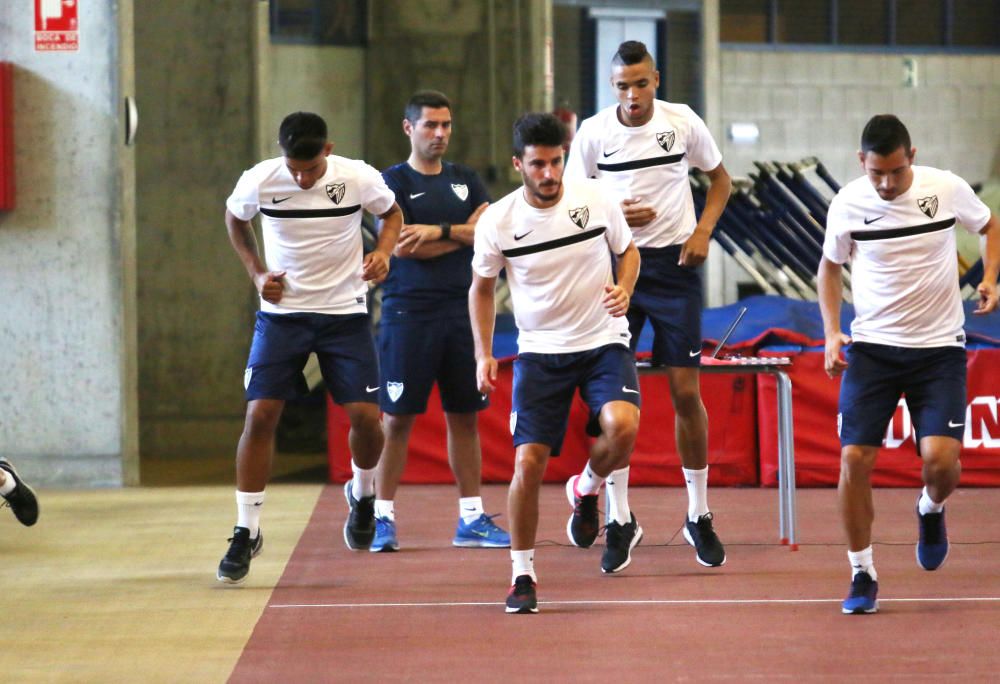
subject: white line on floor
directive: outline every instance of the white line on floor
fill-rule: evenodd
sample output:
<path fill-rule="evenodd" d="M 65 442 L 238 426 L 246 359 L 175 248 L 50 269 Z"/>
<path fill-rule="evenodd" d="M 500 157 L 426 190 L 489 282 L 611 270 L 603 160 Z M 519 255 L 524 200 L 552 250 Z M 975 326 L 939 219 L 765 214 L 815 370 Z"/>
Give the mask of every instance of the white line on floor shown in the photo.
<path fill-rule="evenodd" d="M 713 605 L 794 604 L 839 603 L 843 599 L 831 598 L 829 599 L 688 599 L 608 600 L 539 600 L 542 604 L 555 606 L 560 605 Z M 467 607 L 504 605 L 498 602 L 386 602 L 382 603 L 333 603 L 311 604 L 272 604 L 267 607 L 277 609 L 334 608 L 411 608 L 434 607 Z M 926 597 L 922 598 L 879 598 L 879 602 L 929 602 L 933 603 L 964 602 L 1000 602 L 1000 597 Z"/>

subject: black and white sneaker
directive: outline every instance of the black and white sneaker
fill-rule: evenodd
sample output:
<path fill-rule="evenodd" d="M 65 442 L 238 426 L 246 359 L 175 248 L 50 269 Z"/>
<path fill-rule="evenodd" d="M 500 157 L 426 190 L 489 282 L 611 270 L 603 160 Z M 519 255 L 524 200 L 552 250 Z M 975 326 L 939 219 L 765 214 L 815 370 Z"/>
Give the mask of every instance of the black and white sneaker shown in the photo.
<path fill-rule="evenodd" d="M 723 565 L 726 561 L 726 556 L 724 548 L 713 528 L 713 514 L 710 512 L 699 517 L 695 523 L 686 518 L 683 533 L 685 540 L 696 549 L 696 558 L 699 563 L 708 567 L 717 567 Z"/>
<path fill-rule="evenodd" d="M 349 514 L 344 526 L 344 539 L 348 548 L 354 550 L 368 550 L 373 542 L 376 530 L 374 510 L 375 495 L 363 497 L 359 500 L 354 497 L 352 491 L 352 481 L 348 481 L 345 485 L 344 492 L 349 508 Z"/>
<path fill-rule="evenodd" d="M 538 613 L 538 609 L 536 593 L 536 584 L 530 575 L 519 575 L 515 580 L 510 589 L 506 601 L 506 612 L 520 614 Z"/>
<path fill-rule="evenodd" d="M 217 573 L 217 579 L 221 582 L 229 584 L 238 584 L 244 581 L 248 573 L 251 559 L 261 554 L 263 542 L 262 532 L 258 531 L 257 537 L 251 541 L 249 529 L 244 527 L 236 526 L 233 532 L 233 537 L 227 540 L 232 543 L 221 561 Z"/>
<path fill-rule="evenodd" d="M 6 459 L 0 457 L 0 467 L 14 483 L 14 489 L 4 497 L 5 505 L 9 506 L 19 522 L 26 526 L 32 526 L 37 522 L 39 511 L 38 501 L 34 492 L 18 475 L 13 465 Z"/>
<path fill-rule="evenodd" d="M 580 475 L 575 475 L 566 482 L 566 494 L 573 511 L 567 523 L 567 535 L 571 543 L 577 547 L 588 548 L 593 545 L 599 533 L 600 525 L 598 509 L 598 495 L 576 495 L 576 484 Z"/>
<path fill-rule="evenodd" d="M 614 521 L 610 522 L 606 527 L 606 547 L 602 556 L 601 567 L 603 573 L 610 574 L 620 572 L 631 563 L 631 552 L 634 547 L 639 544 L 643 536 L 643 530 L 638 524 L 634 514 L 632 514 L 630 523 L 623 525 Z"/>

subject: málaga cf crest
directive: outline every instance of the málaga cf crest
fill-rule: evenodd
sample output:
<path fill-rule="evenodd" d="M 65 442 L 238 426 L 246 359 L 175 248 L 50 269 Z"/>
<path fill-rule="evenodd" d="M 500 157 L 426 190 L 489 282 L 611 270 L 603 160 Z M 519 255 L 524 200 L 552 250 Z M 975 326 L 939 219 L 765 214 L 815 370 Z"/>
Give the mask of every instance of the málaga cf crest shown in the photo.
<path fill-rule="evenodd" d="M 665 151 L 669 152 L 674 144 L 676 135 L 674 131 L 669 131 L 655 134 L 658 143 Z"/>
<path fill-rule="evenodd" d="M 922 212 L 930 218 L 934 218 L 938 208 L 939 202 L 936 195 L 928 197 L 917 199 L 918 206 Z"/>
<path fill-rule="evenodd" d="M 589 221 L 589 208 L 586 206 L 569 210 L 569 217 L 580 229 L 584 229 Z"/>
<path fill-rule="evenodd" d="M 468 186 L 465 184 L 450 184 L 453 191 L 460 200 L 464 201 L 468 198 L 469 192 Z"/>
<path fill-rule="evenodd" d="M 338 183 L 334 184 L 326 184 L 326 191 L 328 196 L 335 204 L 339 204 L 343 198 L 346 190 L 346 186 L 345 183 Z"/>

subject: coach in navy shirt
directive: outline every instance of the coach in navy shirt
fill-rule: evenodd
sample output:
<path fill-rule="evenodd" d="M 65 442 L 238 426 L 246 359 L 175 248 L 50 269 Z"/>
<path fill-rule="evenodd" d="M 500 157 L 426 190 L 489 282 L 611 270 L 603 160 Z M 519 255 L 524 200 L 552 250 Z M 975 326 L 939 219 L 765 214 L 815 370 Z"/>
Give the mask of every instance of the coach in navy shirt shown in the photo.
<path fill-rule="evenodd" d="M 467 305 L 475 225 L 490 200 L 477 174 L 469 168 L 443 161 L 452 130 L 451 105 L 447 97 L 436 91 L 418 91 L 404 109 L 403 130 L 412 143 L 409 159 L 382 172 L 404 213 L 404 225 L 383 291 L 379 352 L 383 382 L 380 397 L 386 439 L 376 479 L 376 535 L 371 552 L 398 550 L 393 500 L 405 466 L 409 438 L 416 415 L 425 412 L 432 385 L 437 381 L 448 432 L 448 458 L 459 488 L 459 517 L 453 545 L 464 547 L 509 547 L 509 536 L 485 514 L 480 494 L 481 452 L 477 426 L 478 412 L 487 406 L 486 398 L 477 390 L 472 336 Z"/>

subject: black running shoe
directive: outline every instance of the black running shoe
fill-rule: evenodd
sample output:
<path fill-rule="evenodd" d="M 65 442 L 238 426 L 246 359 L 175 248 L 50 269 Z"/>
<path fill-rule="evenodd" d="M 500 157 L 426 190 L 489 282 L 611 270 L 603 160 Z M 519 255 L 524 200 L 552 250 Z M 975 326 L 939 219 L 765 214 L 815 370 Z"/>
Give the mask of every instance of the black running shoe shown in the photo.
<path fill-rule="evenodd" d="M 571 543 L 578 547 L 587 548 L 593 545 L 599 533 L 600 526 L 598 508 L 598 494 L 577 496 L 575 486 L 580 475 L 575 475 L 569 479 L 566 485 L 566 492 L 568 500 L 574 510 L 567 523 L 567 534 Z"/>
<path fill-rule="evenodd" d="M 525 614 L 538 612 L 538 608 L 536 594 L 536 584 L 530 575 L 520 575 L 515 580 L 509 591 L 506 601 L 506 613 L 512 613 Z"/>
<path fill-rule="evenodd" d="M 248 573 L 251 559 L 261 554 L 263 541 L 262 532 L 258 531 L 257 537 L 251 541 L 249 529 L 239 526 L 234 527 L 233 536 L 228 541 L 232 543 L 219 565 L 216 578 L 221 582 L 232 584 L 238 584 L 244 581 Z"/>
<path fill-rule="evenodd" d="M 349 514 L 344 526 L 344 539 L 349 549 L 356 550 L 368 550 L 374 539 L 376 528 L 374 512 L 375 495 L 363 497 L 359 500 L 354 498 L 352 491 L 352 481 L 348 481 L 345 485 L 344 493 L 349 507 Z"/>
<path fill-rule="evenodd" d="M 7 477 L 11 478 L 15 484 L 14 489 L 3 497 L 5 505 L 9 506 L 19 522 L 26 526 L 33 526 L 38 520 L 39 508 L 35 492 L 18 475 L 13 465 L 4 458 L 0 458 L 0 469 L 4 470 Z"/>
<path fill-rule="evenodd" d="M 726 561 L 726 555 L 723 545 L 714 531 L 712 521 L 714 515 L 710 512 L 702 516 L 695 522 L 690 522 L 686 517 L 683 535 L 687 542 L 696 549 L 696 558 L 699 563 L 708 567 L 715 567 L 723 565 Z"/>
<path fill-rule="evenodd" d="M 606 527 L 606 547 L 602 557 L 601 566 L 602 572 L 609 574 L 620 572 L 631 563 L 631 552 L 634 547 L 639 544 L 643 536 L 642 528 L 638 524 L 634 514 L 632 514 L 630 523 L 623 525 L 614 521 L 610 522 Z"/>

